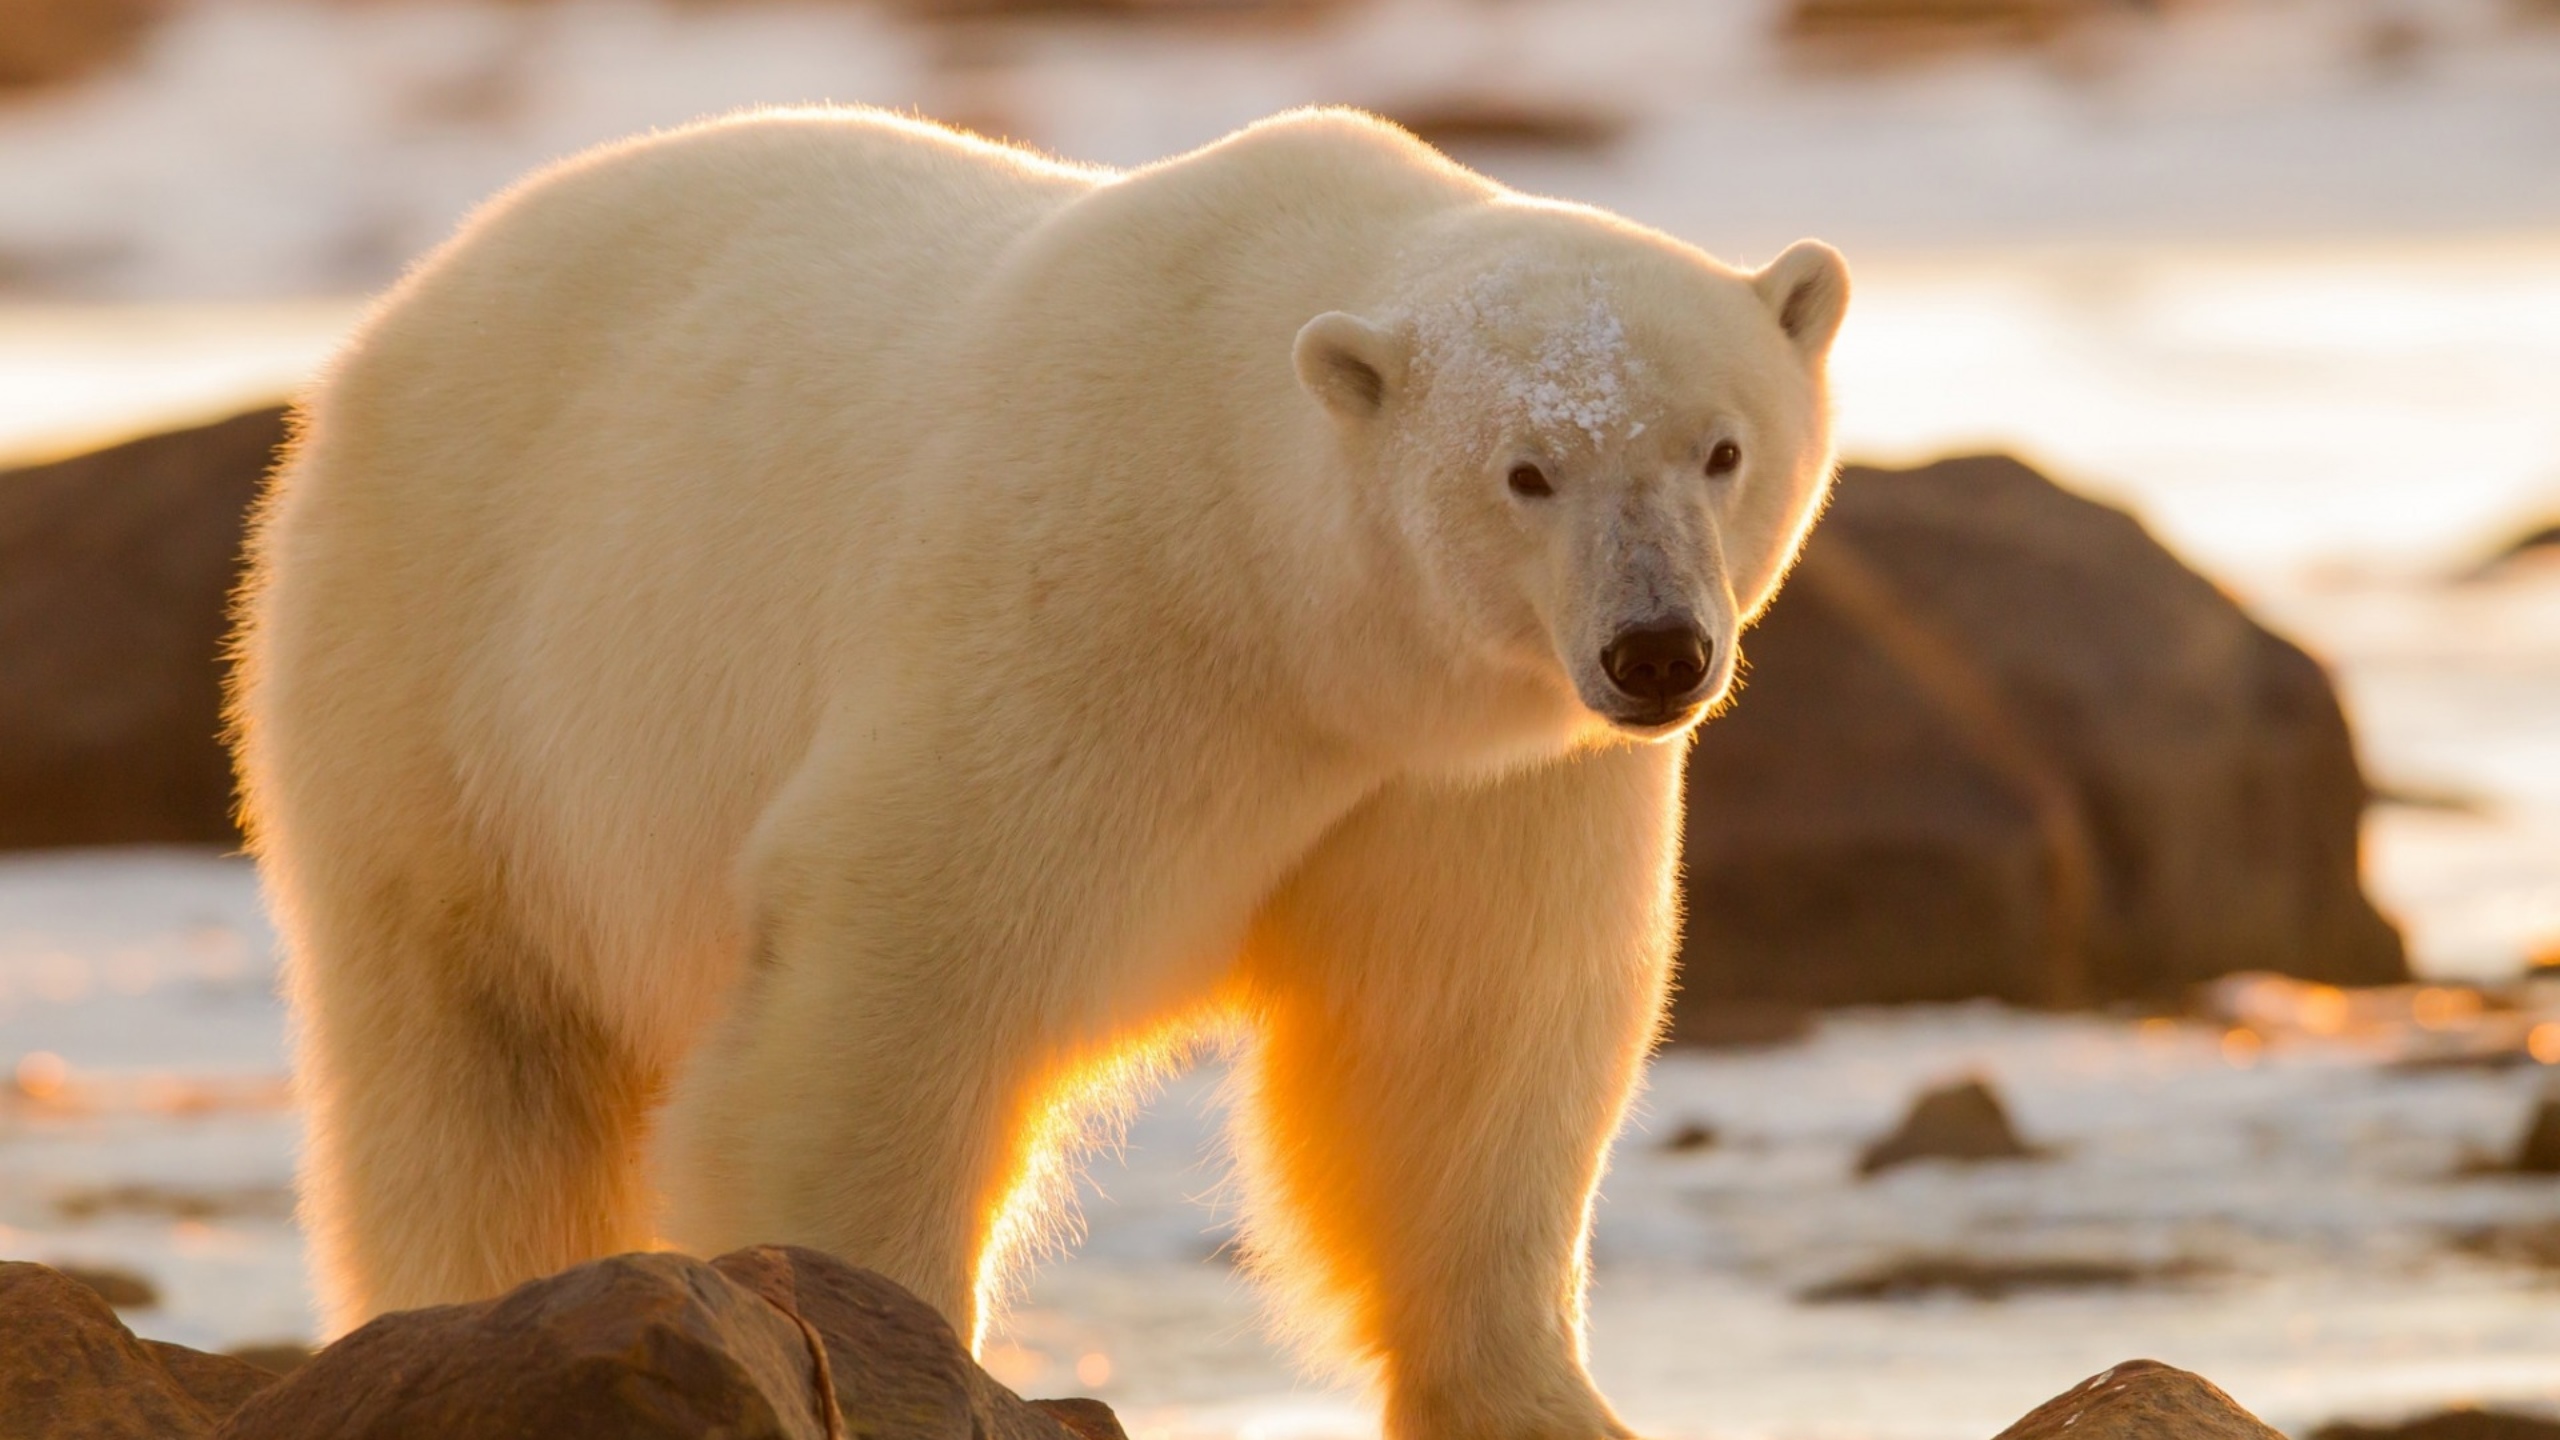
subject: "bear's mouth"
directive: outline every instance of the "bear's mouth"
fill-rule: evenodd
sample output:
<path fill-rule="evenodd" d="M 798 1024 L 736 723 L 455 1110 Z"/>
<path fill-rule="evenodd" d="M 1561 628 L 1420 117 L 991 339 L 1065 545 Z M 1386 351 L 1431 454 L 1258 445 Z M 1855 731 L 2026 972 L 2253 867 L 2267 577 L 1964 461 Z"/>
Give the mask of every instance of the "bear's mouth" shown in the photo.
<path fill-rule="evenodd" d="M 1649 740 L 1664 738 L 1684 730 L 1702 716 L 1707 707 L 1704 698 L 1683 703 L 1607 710 L 1601 715 L 1613 728 L 1630 737 Z"/>

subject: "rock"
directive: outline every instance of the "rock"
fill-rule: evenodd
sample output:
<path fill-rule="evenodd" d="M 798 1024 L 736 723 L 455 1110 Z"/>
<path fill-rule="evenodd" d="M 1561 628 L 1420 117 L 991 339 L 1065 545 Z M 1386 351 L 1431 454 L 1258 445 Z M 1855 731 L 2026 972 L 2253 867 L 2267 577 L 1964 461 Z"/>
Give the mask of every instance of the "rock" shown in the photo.
<path fill-rule="evenodd" d="M 1994 1440 L 2065 1440 L 2113 1440 L 2284 1440 L 2281 1436 L 2201 1376 L 2153 1360 L 2139 1359 L 2120 1364 L 2047 1401 L 2001 1433 Z"/>
<path fill-rule="evenodd" d="M 1675 1035 L 1685 1015 L 1739 1002 L 1832 1005 L 1994 997 L 2039 1006 L 2175 1001 L 2196 981 L 2254 969 L 2347 986 L 2406 981 L 2401 940 L 2362 894 L 2357 869 L 2358 823 L 2367 793 L 2336 697 L 2317 663 L 2259 625 L 2121 512 L 2069 494 L 2014 459 L 1975 456 L 1902 473 L 1852 468 L 1781 599 L 1744 640 L 1749 680 L 1731 713 L 1703 727 L 1692 749 L 1687 794 L 1684 933 Z"/>
<path fill-rule="evenodd" d="M 2560 1221 L 2530 1220 L 2458 1228 L 2446 1236 L 2453 1248 L 2490 1260 L 2545 1270 L 2560 1270 Z M 2476 1164 L 2456 1169 L 2457 1177 L 2510 1173 L 2508 1165 L 2482 1157 Z"/>
<path fill-rule="evenodd" d="M 166 0 L 0 0 L 0 88 L 54 85 L 71 82 L 128 56 L 167 7 Z"/>
<path fill-rule="evenodd" d="M 276 1382 L 279 1373 L 240 1356 L 210 1353 L 163 1341 L 144 1340 L 140 1343 L 156 1358 L 169 1376 L 217 1425 L 256 1394 Z"/>
<path fill-rule="evenodd" d="M 309 1361 L 315 1353 L 309 1345 L 296 1341 L 267 1341 L 240 1346 L 225 1352 L 228 1357 L 242 1361 L 277 1377 L 289 1374 Z"/>
<path fill-rule="evenodd" d="M 2312 1431 L 2309 1440 L 2560 1440 L 2560 1419 L 2506 1411 L 2457 1408 L 2383 1426 L 2336 1421 Z"/>
<path fill-rule="evenodd" d="M 400 1312 L 380 1317 L 336 1342 L 244 1405 L 219 1432 L 228 1440 L 386 1440 L 415 1435 L 610 1435 L 637 1440 L 718 1434 L 740 1440 L 826 1440 L 831 1431 L 828 1359 L 804 1326 L 705 1262 L 674 1254 L 633 1254 L 599 1260 L 520 1286 L 497 1300 Z"/>
<path fill-rule="evenodd" d="M 731 1253 L 712 1262 L 720 1272 L 806 1324 L 823 1341 L 837 1392 L 848 1404 L 847 1420 L 861 1432 L 888 1440 L 1063 1440 L 1061 1420 L 1032 1407 L 981 1370 L 938 1311 L 884 1277 L 813 1250 L 786 1246 L 763 1246 Z"/>
<path fill-rule="evenodd" d="M 2518 1173 L 2538 1175 L 2560 1175 L 2560 1094 L 2546 1094 L 2541 1098 L 2519 1141 L 2509 1168 Z"/>
<path fill-rule="evenodd" d="M 2109 1260 L 2070 1258 L 2001 1259 L 1962 1255 L 1920 1255 L 1902 1257 L 1800 1290 L 1794 1298 L 1805 1304 L 1909 1300 L 1949 1293 L 1987 1302 L 2020 1293 L 2125 1288 L 2142 1284 L 2190 1278 L 2202 1270 L 2192 1263 L 2149 1265 Z"/>
<path fill-rule="evenodd" d="M 1031 1407 L 1055 1420 L 1076 1440 L 1128 1440 L 1125 1430 L 1112 1410 L 1102 1402 L 1088 1398 L 1030 1400 Z"/>
<path fill-rule="evenodd" d="M 1663 1043 L 1681 1048 L 1741 1050 L 1775 1048 L 1800 1043 L 1810 1038 L 1817 1026 L 1818 1012 L 1803 1004 L 1750 1000 L 1689 1001 L 1675 1004 Z"/>
<path fill-rule="evenodd" d="M 2531 562 L 2546 562 L 2560 557 L 2560 520 L 2532 528 L 2499 547 L 2472 569 L 2469 578 L 2478 579 L 2493 576 L 2511 567 Z"/>
<path fill-rule="evenodd" d="M 937 1311 L 885 1278 L 811 1250 L 760 1246 L 705 1262 L 674 1254 L 625 1255 L 597 1261 L 522 1286 L 497 1300 L 386 1315 L 328 1347 L 238 1411 L 220 1433 L 224 1440 L 287 1440 L 440 1434 L 775 1437 L 855 1436 L 867 1440 L 1126 1440 L 1108 1409 L 1093 1401 L 1025 1402 L 981 1371 Z"/>
<path fill-rule="evenodd" d="M 146 1278 L 125 1270 L 103 1266 L 64 1265 L 55 1268 L 59 1274 L 94 1291 L 111 1306 L 120 1309 L 146 1309 L 156 1307 L 160 1300 L 156 1289 Z"/>
<path fill-rule="evenodd" d="M 30 1263 L 0 1262 L 0 1435 L 42 1437 L 46 1440 L 193 1440 L 212 1435 L 220 1421 L 273 1378 L 242 1362 L 134 1337 L 95 1290 L 61 1272 Z"/>
<path fill-rule="evenodd" d="M 1822 62 L 1864 64 L 1905 62 L 1963 49 L 2032 46 L 2053 42 L 2079 25 L 2108 11 L 2127 8 L 2104 0 L 1791 0 L 1779 10 L 1778 37 L 1801 57 Z"/>
<path fill-rule="evenodd" d="M 1989 1160 L 2037 1158 L 2042 1152 L 2024 1143 L 2014 1131 L 2005 1108 L 1995 1092 L 1980 1078 L 1967 1078 L 1921 1094 L 1896 1130 L 1868 1146 L 1861 1154 L 1857 1171 L 1865 1177 L 1914 1160 L 1939 1159 L 1970 1162 Z"/>
<path fill-rule="evenodd" d="M 219 740 L 225 602 L 236 573 L 247 508 L 284 434 L 284 411 L 269 408 L 196 429 L 158 435 L 60 462 L 0 473 L 0 676 L 0 849 L 121 843 L 234 843 L 231 763 Z"/>
<path fill-rule="evenodd" d="M 1537 100 L 1509 90 L 1458 92 L 1382 106 L 1379 111 L 1436 148 L 1453 154 L 1526 149 L 1586 153 L 1602 152 L 1625 136 L 1632 122 L 1627 114 L 1561 99 Z"/>
<path fill-rule="evenodd" d="M 1660 1148 L 1670 1153 L 1701 1153 L 1715 1148 L 1721 1139 L 1714 1126 L 1693 1121 L 1682 1124 L 1663 1141 Z"/>

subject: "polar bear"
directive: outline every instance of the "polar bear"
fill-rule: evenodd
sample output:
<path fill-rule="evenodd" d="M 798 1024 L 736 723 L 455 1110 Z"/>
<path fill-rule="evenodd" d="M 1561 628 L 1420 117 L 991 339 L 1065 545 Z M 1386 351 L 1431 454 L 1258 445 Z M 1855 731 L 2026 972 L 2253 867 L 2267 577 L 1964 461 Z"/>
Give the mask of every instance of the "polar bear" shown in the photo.
<path fill-rule="evenodd" d="M 302 1188 L 329 1322 L 484 1295 L 585 1258 L 665 1242 L 707 1253 L 762 1240 L 806 1243 L 888 1273 L 975 1337 L 1096 1090 L 1211 1022 L 1249 1036 L 1240 1142 L 1252 1248 L 1289 1303 L 1376 1369 L 1392 1437 L 1624 1434 L 1585 1373 L 1581 1311 L 1594 1188 L 1660 1018 L 1672 949 L 1682 735 L 1730 689 L 1739 628 L 1768 602 L 1822 502 L 1833 466 L 1823 371 L 1848 292 L 1842 261 L 1810 241 L 1750 274 L 1605 212 L 1514 194 L 1357 112 L 1301 111 L 1128 173 L 1077 167 L 886 113 L 820 109 L 737 116 L 584 154 L 499 197 L 391 292 L 317 386 L 256 523 L 233 700 L 246 820 L 286 942 L 309 1132 Z"/>

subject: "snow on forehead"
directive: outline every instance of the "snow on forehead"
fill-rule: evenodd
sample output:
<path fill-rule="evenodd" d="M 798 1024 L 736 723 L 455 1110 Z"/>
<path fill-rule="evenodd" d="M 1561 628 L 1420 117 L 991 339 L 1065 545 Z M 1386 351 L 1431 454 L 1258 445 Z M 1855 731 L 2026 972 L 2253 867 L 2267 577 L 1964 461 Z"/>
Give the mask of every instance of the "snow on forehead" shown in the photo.
<path fill-rule="evenodd" d="M 1416 356 L 1422 379 L 1442 402 L 1453 402 L 1484 424 L 1521 423 L 1540 431 L 1578 430 L 1596 447 L 1642 432 L 1642 423 L 1629 424 L 1635 384 L 1642 372 L 1605 281 L 1594 273 L 1574 278 L 1562 305 L 1546 297 L 1555 295 L 1554 277 L 1515 263 L 1480 275 L 1456 293 L 1416 315 Z M 1530 342 L 1524 355 L 1514 339 L 1526 332 Z M 1532 313 L 1531 296 L 1544 300 Z"/>

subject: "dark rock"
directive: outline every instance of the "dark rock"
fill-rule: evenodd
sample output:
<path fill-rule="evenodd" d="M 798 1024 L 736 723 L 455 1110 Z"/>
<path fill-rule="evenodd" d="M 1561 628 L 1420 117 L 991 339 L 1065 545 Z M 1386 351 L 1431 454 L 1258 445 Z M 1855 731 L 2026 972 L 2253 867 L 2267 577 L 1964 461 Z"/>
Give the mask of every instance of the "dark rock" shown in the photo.
<path fill-rule="evenodd" d="M 790 1246 L 763 1246 L 731 1253 L 712 1262 L 719 1271 L 806 1325 L 821 1340 L 849 1423 L 857 1432 L 890 1440 L 1066 1440 L 1058 1420 L 1020 1399 L 981 1369 L 937 1310 L 886 1278 L 817 1251 Z"/>
<path fill-rule="evenodd" d="M 2518 563 L 2560 557 L 2560 521 L 2533 528 L 2499 547 L 2473 569 L 2470 578 L 2478 579 L 2494 575 Z"/>
<path fill-rule="evenodd" d="M 284 411 L 270 408 L 197 429 L 158 435 L 60 462 L 0 473 L 0 676 L 0 849 L 121 843 L 234 843 L 231 764 L 219 738 L 225 605 L 238 568 L 247 508 L 285 432 Z"/>
<path fill-rule="evenodd" d="M 2358 823 L 2367 793 L 2338 701 L 2318 664 L 2260 626 L 2120 511 L 2071 495 L 2013 459 L 1975 456 L 1902 473 L 1852 468 L 1778 603 L 1746 638 L 1749 679 L 1733 712 L 1703 727 L 1690 755 L 1684 877 L 1687 921 L 1676 1017 L 1742 1001 L 1823 1006 L 1990 997 L 2043 1006 L 2172 1001 L 2198 980 L 2254 969 L 2349 986 L 2405 981 L 2401 939 L 2363 895 L 2357 871 Z"/>
<path fill-rule="evenodd" d="M 74 81 L 129 56 L 167 6 L 166 0 L 0 0 L 0 88 L 58 85 Z"/>
<path fill-rule="evenodd" d="M 671 1254 L 635 1254 L 595 1261 L 521 1286 L 495 1301 L 405 1311 L 381 1317 L 341 1339 L 245 1404 L 219 1432 L 228 1440 L 385 1440 L 418 1435 L 491 1436 L 610 1435 L 631 1440 L 719 1435 L 742 1440 L 824 1440 L 834 1432 L 827 1356 L 807 1327 L 702 1261 Z"/>
<path fill-rule="evenodd" d="M 2517 1173 L 2540 1175 L 2560 1175 L 2560 1095 L 2547 1094 L 2538 1103 L 2518 1143 L 2510 1168 Z"/>
<path fill-rule="evenodd" d="M 1025 1402 L 981 1371 L 938 1311 L 883 1277 L 806 1249 L 768 1245 L 704 1262 L 672 1254 L 625 1255 L 582 1265 L 485 1302 L 383 1316 L 322 1351 L 240 1410 L 220 1433 L 227 1440 L 434 1435 L 857 1437 L 861 1440 L 1125 1440 L 1108 1408 L 1092 1401 Z"/>
<path fill-rule="evenodd" d="M 1436 148 L 1462 155 L 1481 150 L 1532 149 L 1588 153 L 1604 150 L 1626 135 L 1631 122 L 1625 114 L 1569 102 L 1539 102 L 1511 92 L 1458 93 L 1383 107 L 1382 113 Z"/>
<path fill-rule="evenodd" d="M 2000 1259 L 1959 1255 L 1926 1255 L 1903 1257 L 1801 1290 L 1794 1298 L 1808 1304 L 1908 1300 L 1950 1293 L 1978 1300 L 1997 1300 L 2017 1293 L 2122 1288 L 2164 1280 L 2187 1278 L 2196 1273 L 2194 1266 L 2147 1266 L 2118 1261 L 2068 1258 Z"/>
<path fill-rule="evenodd" d="M 157 1359 L 170 1378 L 217 1424 L 275 1381 L 280 1373 L 239 1355 L 207 1353 L 164 1341 L 142 1340 L 142 1345 Z"/>
<path fill-rule="evenodd" d="M 2312 1431 L 2309 1440 L 2560 1440 L 2560 1419 L 2506 1411 L 2458 1408 L 2387 1425 L 2334 1422 Z"/>
<path fill-rule="evenodd" d="M 1801 1043 L 1811 1037 L 1818 1023 L 1818 1012 L 1807 1005 L 1745 999 L 1675 1003 L 1663 1043 L 1680 1048 L 1742 1050 L 1773 1048 Z"/>
<path fill-rule="evenodd" d="M 315 1352 L 309 1345 L 296 1341 L 269 1341 L 240 1346 L 225 1352 L 230 1358 L 239 1360 L 278 1377 L 292 1373 L 310 1360 Z"/>
<path fill-rule="evenodd" d="M 2020 1140 L 1998 1095 L 1980 1078 L 1970 1078 L 1925 1092 L 1917 1098 L 1897 1129 L 1863 1150 L 1857 1167 L 1860 1175 L 1872 1175 L 1909 1162 L 1932 1159 L 1972 1161 L 2037 1158 L 2042 1152 Z"/>
<path fill-rule="evenodd" d="M 1700 1153 L 1714 1148 L 1719 1142 L 1720 1136 L 1714 1127 L 1695 1121 L 1683 1124 L 1664 1140 L 1661 1149 L 1674 1153 Z"/>
<path fill-rule="evenodd" d="M 147 1309 L 159 1305 L 159 1295 L 148 1279 L 132 1272 L 105 1266 L 62 1265 L 55 1268 L 59 1274 L 94 1291 L 111 1306 L 120 1309 Z"/>
<path fill-rule="evenodd" d="M 1964 50 L 2042 46 L 2060 39 L 2084 23 L 2104 14 L 2129 8 L 2113 0 L 1790 0 L 1778 11 L 1778 37 L 1800 60 L 1865 65 L 1904 63 Z"/>
<path fill-rule="evenodd" d="M 211 1435 L 223 1418 L 273 1377 L 235 1360 L 134 1338 L 95 1289 L 47 1266 L 0 1261 L 0 1435 L 42 1437 L 46 1440 L 194 1440 Z"/>
<path fill-rule="evenodd" d="M 2560 1221 L 2532 1220 L 2458 1229 L 2447 1236 L 2454 1248 L 2490 1260 L 2545 1270 L 2560 1270 Z M 2455 1173 L 2463 1175 L 2487 1175 L 2511 1172 L 2505 1164 L 2484 1158 L 2480 1163 Z"/>
<path fill-rule="evenodd" d="M 2124 1362 L 2041 1405 L 1999 1435 L 1994 1440 L 2067 1440 L 2097 1440 L 2284 1440 L 2281 1436 L 2201 1376 L 2148 1359 Z"/>
<path fill-rule="evenodd" d="M 1128 1440 L 1125 1430 L 1112 1410 L 1103 1402 L 1088 1398 L 1030 1400 L 1030 1406 L 1058 1422 L 1076 1440 Z"/>

